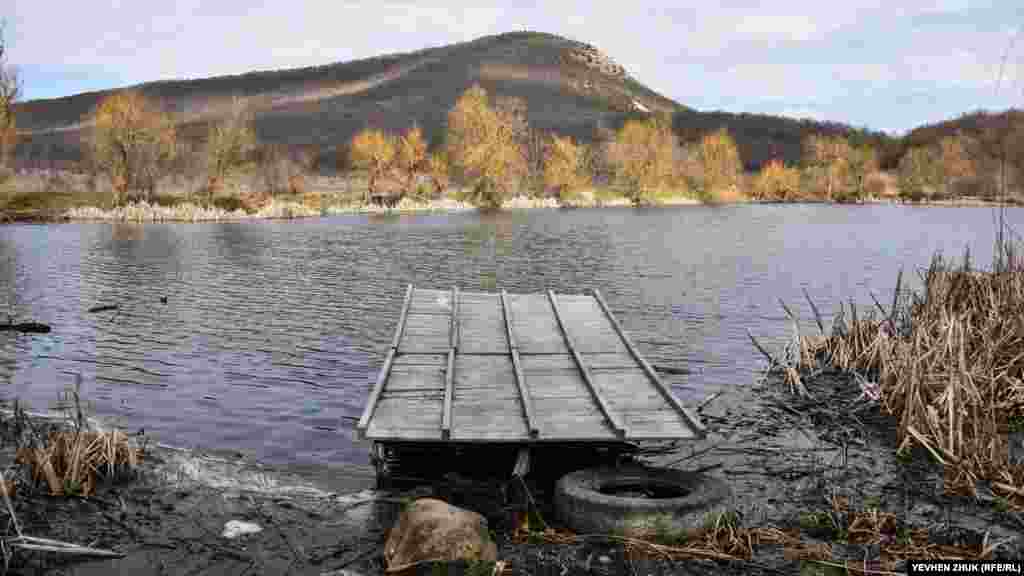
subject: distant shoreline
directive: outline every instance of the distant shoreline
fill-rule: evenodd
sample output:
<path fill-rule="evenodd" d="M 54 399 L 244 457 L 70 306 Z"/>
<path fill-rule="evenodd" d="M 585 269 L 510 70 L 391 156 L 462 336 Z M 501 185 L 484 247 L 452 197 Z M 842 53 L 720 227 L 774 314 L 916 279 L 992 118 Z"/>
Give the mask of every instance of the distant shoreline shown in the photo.
<path fill-rule="evenodd" d="M 167 207 L 143 201 L 112 209 L 105 209 L 93 206 L 77 207 L 61 211 L 49 210 L 36 210 L 10 214 L 0 214 L 0 224 L 8 223 L 113 222 L 216 222 L 312 218 L 337 215 L 368 214 L 382 215 L 391 214 L 450 213 L 477 211 L 481 209 L 463 201 L 447 198 L 425 202 L 403 199 L 395 208 L 364 204 L 346 204 L 321 208 L 311 207 L 292 200 L 275 200 L 257 212 L 251 213 L 240 210 L 230 211 L 215 207 L 206 207 L 188 203 Z M 936 206 L 941 207 L 977 207 L 1022 206 L 1021 201 L 1012 198 L 1003 203 L 978 198 L 914 201 L 891 198 L 874 198 L 848 203 L 813 200 L 780 201 L 748 200 L 737 202 L 710 203 L 686 197 L 675 196 L 640 205 L 646 208 L 681 206 L 752 204 L 786 205 L 803 204 Z M 553 198 L 540 199 L 518 196 L 502 204 L 501 210 L 633 207 L 632 202 L 625 198 L 602 200 L 587 198 L 577 202 L 563 204 Z"/>

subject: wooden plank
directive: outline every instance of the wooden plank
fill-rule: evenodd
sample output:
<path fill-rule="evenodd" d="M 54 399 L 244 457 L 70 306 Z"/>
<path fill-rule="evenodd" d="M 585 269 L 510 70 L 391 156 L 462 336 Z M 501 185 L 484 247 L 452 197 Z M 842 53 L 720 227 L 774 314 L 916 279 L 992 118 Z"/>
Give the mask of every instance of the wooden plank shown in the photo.
<path fill-rule="evenodd" d="M 593 297 L 584 295 L 561 295 L 559 299 L 559 311 L 567 330 L 572 336 L 578 352 L 585 355 L 595 353 L 613 353 L 628 354 L 628 350 Z"/>
<path fill-rule="evenodd" d="M 416 294 L 410 306 L 410 313 L 421 314 L 440 315 L 447 319 L 450 315 L 451 302 L 449 298 L 450 294 L 449 291 L 423 289 L 417 289 Z"/>
<path fill-rule="evenodd" d="M 390 372 L 391 365 L 394 360 L 408 313 L 408 309 L 414 293 L 414 286 L 410 283 L 407 288 L 402 310 L 391 346 L 387 354 L 384 365 L 381 370 L 357 426 L 358 435 L 363 437 Z"/>
<path fill-rule="evenodd" d="M 407 318 L 402 338 L 399 344 L 398 351 L 402 353 L 439 353 L 446 354 L 450 346 L 450 312 L 445 315 L 410 313 Z"/>
<path fill-rule="evenodd" d="M 457 287 L 453 287 L 451 294 L 451 315 L 449 327 L 449 345 L 444 398 L 441 431 L 443 440 L 448 440 L 451 434 L 451 417 L 456 347 L 458 339 L 457 331 L 459 303 L 458 304 L 459 295 Z"/>
<path fill-rule="evenodd" d="M 606 402 L 592 380 L 590 372 L 580 355 L 566 327 L 559 310 L 557 299 L 553 291 L 549 289 L 547 292 L 555 318 L 563 334 L 566 345 L 574 358 L 585 383 L 598 407 L 615 434 L 621 438 L 627 436 L 629 431 L 616 420 Z"/>
<path fill-rule="evenodd" d="M 563 337 L 551 310 L 550 303 L 547 297 L 542 294 L 526 294 L 516 295 L 508 295 L 507 299 L 510 310 L 518 348 L 521 355 L 537 353 L 551 353 L 568 354 Z"/>
<path fill-rule="evenodd" d="M 522 409 L 522 413 L 529 436 L 534 439 L 539 435 L 539 431 L 533 409 L 533 404 L 522 369 L 518 348 L 512 326 L 511 315 L 506 291 L 503 289 L 500 294 L 501 305 L 509 351 L 512 359 L 516 386 Z"/>
<path fill-rule="evenodd" d="M 592 291 L 594 297 L 629 351 L 640 365 L 650 380 L 672 406 L 676 410 L 683 416 L 691 428 L 696 438 L 704 438 L 706 434 L 706 429 L 700 421 L 686 408 L 679 401 L 665 385 L 650 365 L 639 353 L 632 341 L 615 318 L 597 288 Z"/>

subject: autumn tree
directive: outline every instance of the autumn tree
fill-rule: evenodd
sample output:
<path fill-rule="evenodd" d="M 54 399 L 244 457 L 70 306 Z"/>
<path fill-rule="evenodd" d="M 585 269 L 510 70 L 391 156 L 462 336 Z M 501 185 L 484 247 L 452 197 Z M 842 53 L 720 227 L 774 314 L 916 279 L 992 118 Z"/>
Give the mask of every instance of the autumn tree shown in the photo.
<path fill-rule="evenodd" d="M 971 149 L 973 144 L 968 137 L 958 134 L 954 136 L 946 136 L 937 143 L 939 164 L 940 162 L 942 183 L 948 193 L 952 192 L 954 186 L 958 181 L 974 177 L 976 173 L 975 164 L 971 157 Z"/>
<path fill-rule="evenodd" d="M 216 191 L 221 187 L 231 171 L 243 164 L 256 144 L 253 115 L 241 99 L 235 98 L 232 103 L 231 111 L 225 119 L 210 126 L 206 146 L 206 151 L 208 170 L 208 179 L 207 190 L 211 198 Z"/>
<path fill-rule="evenodd" d="M 628 120 L 616 135 L 614 141 L 608 143 L 607 152 L 607 159 L 620 183 L 626 188 L 627 194 L 634 204 L 639 204 L 652 193 L 672 180 L 675 176 L 674 153 L 674 138 L 670 122 L 663 118 L 655 116 L 644 120 Z"/>
<path fill-rule="evenodd" d="M 416 182 L 419 175 L 427 172 L 429 168 L 429 158 L 427 152 L 427 143 L 423 136 L 422 131 L 417 125 L 403 133 L 397 140 L 394 161 L 403 181 L 403 187 L 406 194 L 414 194 L 416 190 Z"/>
<path fill-rule="evenodd" d="M 866 187 L 868 176 L 878 171 L 879 167 L 878 154 L 874 147 L 867 144 L 849 147 L 847 165 L 851 188 L 849 192 L 854 199 L 864 199 L 867 195 Z"/>
<path fill-rule="evenodd" d="M 5 166 L 13 151 L 17 138 L 14 106 L 21 94 L 21 84 L 18 72 L 7 62 L 7 46 L 4 35 L 5 24 L 0 22 L 0 167 Z"/>
<path fill-rule="evenodd" d="M 782 161 L 776 159 L 764 164 L 754 180 L 752 188 L 755 197 L 762 200 L 778 200 L 787 201 L 796 199 L 799 195 L 800 189 L 800 174 L 798 169 L 785 166 Z"/>
<path fill-rule="evenodd" d="M 584 148 L 580 146 L 570 137 L 561 137 L 553 135 L 548 142 L 544 165 L 543 179 L 545 187 L 556 189 L 559 197 L 562 201 L 568 200 L 589 183 L 589 178 L 586 171 Z"/>
<path fill-rule="evenodd" d="M 378 129 L 366 129 L 355 135 L 350 145 L 351 164 L 357 168 L 366 170 L 368 181 L 368 195 L 366 200 L 368 204 L 370 198 L 376 195 L 379 181 L 391 167 L 397 153 L 395 138 Z"/>
<path fill-rule="evenodd" d="M 144 187 L 151 196 L 157 178 L 176 154 L 176 132 L 172 118 L 155 104 L 136 91 L 120 91 L 104 98 L 91 113 L 92 132 L 88 144 L 92 160 L 98 168 L 108 174 L 113 184 L 114 202 L 117 206 L 126 199 L 129 188 Z"/>
<path fill-rule="evenodd" d="M 838 136 L 827 136 L 815 134 L 811 134 L 803 141 L 803 163 L 811 177 L 814 185 L 819 189 L 824 189 L 824 198 L 831 201 L 840 188 L 845 185 L 849 174 L 849 162 L 851 155 L 851 146 L 845 138 Z"/>
<path fill-rule="evenodd" d="M 934 148 L 921 146 L 908 149 L 899 162 L 899 176 L 900 196 L 908 199 L 919 200 L 933 192 L 942 183 L 942 170 L 940 157 Z"/>
<path fill-rule="evenodd" d="M 704 194 L 712 199 L 722 193 L 736 188 L 743 170 L 736 142 L 724 127 L 716 131 L 705 135 L 701 140 L 699 154 L 703 175 Z"/>
<path fill-rule="evenodd" d="M 523 177 L 527 170 L 526 158 L 515 130 L 517 120 L 509 111 L 495 108 L 490 105 L 486 91 L 476 84 L 461 95 L 448 115 L 447 150 L 451 163 L 457 174 L 470 188 L 466 199 L 478 206 L 496 208 L 512 195 L 514 185 Z"/>

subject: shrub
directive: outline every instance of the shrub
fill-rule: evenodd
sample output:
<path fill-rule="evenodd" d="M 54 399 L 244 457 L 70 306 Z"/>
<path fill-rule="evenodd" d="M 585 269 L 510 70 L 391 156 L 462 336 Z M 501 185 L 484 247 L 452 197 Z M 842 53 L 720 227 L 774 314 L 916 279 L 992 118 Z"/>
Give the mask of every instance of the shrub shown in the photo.
<path fill-rule="evenodd" d="M 246 205 L 240 197 L 234 196 L 220 196 L 213 198 L 210 202 L 211 206 L 230 212 L 233 212 L 237 210 L 246 210 Z"/>
<path fill-rule="evenodd" d="M 754 179 L 751 187 L 754 197 L 763 200 L 793 200 L 799 196 L 800 186 L 800 173 L 798 169 L 785 166 L 780 160 L 772 160 L 764 165 Z"/>

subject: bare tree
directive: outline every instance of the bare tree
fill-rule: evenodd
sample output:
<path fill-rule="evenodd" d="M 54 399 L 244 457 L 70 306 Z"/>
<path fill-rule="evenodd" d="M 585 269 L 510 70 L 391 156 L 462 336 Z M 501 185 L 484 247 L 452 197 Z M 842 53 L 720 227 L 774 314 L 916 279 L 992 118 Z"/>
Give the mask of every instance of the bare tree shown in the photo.
<path fill-rule="evenodd" d="M 7 62 L 7 52 L 8 46 L 4 34 L 6 26 L 4 22 L 0 22 L 0 167 L 5 166 L 13 151 L 17 136 L 14 109 L 14 105 L 19 99 L 21 95 L 21 82 L 17 70 Z"/>
<path fill-rule="evenodd" d="M 93 160 L 97 167 L 109 174 L 113 187 L 115 205 L 119 205 L 126 199 L 129 188 L 143 189 L 147 191 L 150 200 L 156 180 L 166 170 L 177 151 L 176 143 L 176 132 L 172 118 L 161 110 L 159 106 L 134 90 L 115 93 L 103 99 L 93 111 L 91 115 L 94 125 L 88 142 Z"/>
<path fill-rule="evenodd" d="M 211 199 L 216 191 L 221 187 L 231 171 L 243 164 L 256 143 L 253 115 L 241 99 L 234 97 L 230 113 L 225 119 L 210 126 L 206 147 L 207 160 L 209 169 L 207 191 Z"/>

